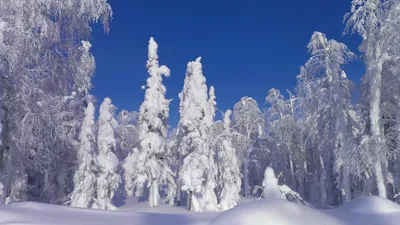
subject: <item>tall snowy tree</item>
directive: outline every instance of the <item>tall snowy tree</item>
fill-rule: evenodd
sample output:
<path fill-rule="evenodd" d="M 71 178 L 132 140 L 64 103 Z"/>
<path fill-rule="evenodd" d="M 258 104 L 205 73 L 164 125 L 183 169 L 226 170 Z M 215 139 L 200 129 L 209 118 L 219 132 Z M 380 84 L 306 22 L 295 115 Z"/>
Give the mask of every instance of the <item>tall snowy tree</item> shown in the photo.
<path fill-rule="evenodd" d="M 87 104 L 85 111 L 85 117 L 83 121 L 82 126 L 80 137 L 80 147 L 77 155 L 78 163 L 79 163 L 78 168 L 75 172 L 74 179 L 74 191 L 72 192 L 70 205 L 73 207 L 91 208 L 94 201 L 96 184 L 95 163 L 95 141 L 94 124 L 95 126 L 94 117 L 95 109 L 94 105 L 93 100 L 89 98 Z"/>
<path fill-rule="evenodd" d="M 233 128 L 236 133 L 240 136 L 241 144 L 242 148 L 236 150 L 239 152 L 239 157 L 243 166 L 244 196 L 249 196 L 250 192 L 249 181 L 249 171 L 250 157 L 252 153 L 254 145 L 260 136 L 263 134 L 265 125 L 263 116 L 261 111 L 258 106 L 257 102 L 253 99 L 249 97 L 243 97 L 239 102 L 235 104 L 233 114 Z"/>
<path fill-rule="evenodd" d="M 320 200 L 320 204 L 337 204 L 337 197 L 341 198 L 343 202 L 351 200 L 351 185 L 349 165 L 350 163 L 349 157 L 355 145 L 355 137 L 353 132 L 353 128 L 356 124 L 352 115 L 354 111 L 352 106 L 350 93 L 351 83 L 347 78 L 341 66 L 345 64 L 355 56 L 349 51 L 346 45 L 339 43 L 334 40 L 328 40 L 325 35 L 319 32 L 314 32 L 308 46 L 311 57 L 303 68 L 299 77 L 299 85 L 297 89 L 299 93 L 301 109 L 306 120 L 313 121 L 314 129 L 310 132 L 315 138 L 315 149 L 319 159 L 315 159 L 317 166 L 312 168 L 319 167 L 321 176 L 319 182 L 321 195 Z M 336 174 L 338 174 L 336 182 L 335 180 Z M 332 137 L 336 138 L 332 141 Z"/>
<path fill-rule="evenodd" d="M 221 210 L 226 210 L 230 209 L 234 207 L 239 203 L 240 197 L 241 181 L 240 164 L 235 149 L 232 145 L 232 139 L 231 122 L 230 117 L 233 111 L 229 110 L 224 115 L 224 133 L 219 142 L 218 151 L 218 168 L 219 180 L 222 186 L 220 197 L 220 201 L 219 205 Z"/>
<path fill-rule="evenodd" d="M 154 39 L 150 38 L 148 50 L 148 57 L 147 66 L 149 77 L 147 80 L 145 99 L 140 108 L 139 123 L 139 143 L 137 147 L 137 154 L 135 157 L 129 156 L 123 167 L 127 168 L 125 178 L 130 183 L 133 179 L 137 189 L 141 189 L 144 187 L 144 183 L 147 182 L 149 190 L 149 205 L 152 207 L 158 207 L 160 196 L 159 189 L 162 182 L 161 178 L 164 170 L 168 174 L 172 174 L 172 172 L 164 160 L 166 156 L 166 140 L 168 132 L 168 128 L 169 108 L 170 100 L 165 98 L 166 89 L 162 82 L 162 76 L 170 77 L 170 70 L 165 66 L 159 66 L 158 55 L 158 46 Z M 172 183 L 172 178 L 167 180 Z M 134 171 L 135 174 L 131 174 L 130 171 Z M 129 167 L 134 167 L 134 169 L 129 169 Z M 129 160 L 134 158 L 134 161 Z M 133 186 L 128 187 L 133 189 Z M 143 192 L 139 190 L 139 193 Z"/>
<path fill-rule="evenodd" d="M 206 81 L 202 69 L 201 58 L 199 57 L 194 61 L 188 63 L 183 89 L 180 95 L 180 119 L 178 127 L 179 131 L 180 143 L 179 151 L 182 161 L 179 173 L 179 179 L 182 184 L 181 190 L 188 192 L 188 206 L 190 210 L 195 211 L 218 210 L 215 191 L 216 184 L 215 179 L 216 173 L 214 159 L 214 154 L 210 145 L 210 140 L 209 131 L 213 123 L 215 111 L 215 98 L 213 88 L 210 88 L 210 98 L 208 97 Z"/>
<path fill-rule="evenodd" d="M 345 32 L 350 30 L 359 34 L 363 39 L 362 43 L 359 47 L 359 50 L 364 53 L 363 56 L 366 68 L 366 73 L 363 80 L 363 90 L 366 92 L 362 94 L 362 101 L 366 107 L 365 119 L 367 124 L 366 137 L 364 143 L 372 157 L 372 162 L 373 174 L 376 179 L 376 184 L 379 196 L 387 198 L 387 169 L 388 159 L 390 156 L 387 145 L 388 141 L 384 135 L 382 108 L 382 92 L 385 81 L 383 74 L 385 63 L 393 61 L 399 60 L 399 33 L 400 29 L 399 16 L 399 2 L 395 0 L 353 0 L 350 13 L 346 14 L 347 24 Z"/>
<path fill-rule="evenodd" d="M 3 200 L 15 201 L 27 199 L 28 195 L 28 177 L 36 181 L 43 180 L 42 191 L 38 196 L 58 195 L 55 191 L 64 190 L 65 165 L 73 165 L 70 159 L 75 149 L 69 141 L 68 136 L 61 132 L 65 124 L 65 117 L 71 111 L 65 110 L 63 97 L 70 95 L 74 91 L 84 94 L 90 87 L 90 78 L 94 69 L 94 61 L 88 47 L 81 44 L 90 39 L 91 30 L 90 24 L 100 19 L 103 23 L 106 31 L 108 28 L 108 21 L 112 10 L 105 0 L 97 0 L 89 2 L 36 0 L 28 1 L 16 0 L 6 0 L 0 2 L 0 22 L 1 32 L 0 51 L 1 97 L 2 125 L 3 129 L 1 150 L 4 163 L 1 165 L 2 181 L 5 187 L 3 196 Z M 45 201 L 61 203 L 62 199 L 43 199 Z"/>
<path fill-rule="evenodd" d="M 121 182 L 121 178 L 118 172 L 119 161 L 115 153 L 116 149 L 116 144 L 115 133 L 114 128 L 118 125 L 114 117 L 114 112 L 115 108 L 112 104 L 111 98 L 105 98 L 103 102 L 100 107 L 100 113 L 98 121 L 98 137 L 97 135 L 98 148 L 97 163 L 99 168 L 97 180 L 97 187 L 96 191 L 98 203 L 97 207 L 101 209 L 116 209 L 112 202 L 114 194 L 118 187 Z"/>
<path fill-rule="evenodd" d="M 279 146 L 282 151 L 282 161 L 278 162 L 281 163 L 287 161 L 289 162 L 282 164 L 287 165 L 290 175 L 288 174 L 290 185 L 292 188 L 296 189 L 296 183 L 295 179 L 299 176 L 296 174 L 295 167 L 296 162 L 301 158 L 296 150 L 300 150 L 297 145 L 298 140 L 297 136 L 298 136 L 297 122 L 295 116 L 295 111 L 293 101 L 295 100 L 291 98 L 289 101 L 285 101 L 279 90 L 272 88 L 274 89 L 269 90 L 266 100 L 270 105 L 270 107 L 267 111 L 267 115 L 268 119 L 267 123 L 268 124 L 268 136 L 273 139 Z M 283 160 L 287 158 L 289 160 Z"/>

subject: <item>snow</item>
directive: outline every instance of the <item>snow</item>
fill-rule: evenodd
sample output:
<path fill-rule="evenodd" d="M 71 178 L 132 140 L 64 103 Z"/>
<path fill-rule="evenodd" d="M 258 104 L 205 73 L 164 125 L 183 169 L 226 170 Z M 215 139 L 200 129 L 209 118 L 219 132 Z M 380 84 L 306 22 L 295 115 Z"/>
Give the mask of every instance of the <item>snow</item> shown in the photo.
<path fill-rule="evenodd" d="M 252 203 L 244 204 L 222 214 L 211 221 L 210 225 L 278 225 L 296 225 L 300 224 L 315 225 L 320 225 L 320 221 L 324 221 L 324 225 L 334 225 L 341 224 L 333 218 L 329 218 L 326 214 L 320 211 L 294 204 L 287 201 L 275 198 L 269 198 L 265 200 L 260 200 Z"/>
<path fill-rule="evenodd" d="M 263 194 L 264 198 L 281 198 L 281 192 L 278 184 L 278 180 L 275 176 L 275 173 L 273 169 L 269 167 L 267 167 L 265 171 L 265 173 L 263 183 L 263 189 L 264 187 Z"/>
<path fill-rule="evenodd" d="M 162 203 L 158 208 L 149 207 L 148 203 L 136 197 L 125 199 L 122 206 L 116 211 L 84 209 L 30 202 L 13 203 L 8 205 L 0 205 L 0 224 L 48 225 L 106 225 L 110 224 L 117 225 L 121 224 L 140 225 L 300 225 L 321 225 L 322 220 L 324 225 L 397 225 L 400 218 L 400 206 L 380 197 L 363 196 L 335 209 L 321 210 L 307 207 L 280 199 L 272 198 L 262 200 L 250 199 L 243 199 L 242 204 L 231 210 L 221 213 L 214 212 L 205 213 L 191 212 L 182 207 L 172 207 Z"/>
<path fill-rule="evenodd" d="M 81 41 L 81 43 L 83 47 L 85 50 L 86 51 L 88 52 L 92 46 L 90 42 L 86 41 Z"/>
<path fill-rule="evenodd" d="M 357 213 L 374 214 L 382 214 L 399 213 L 400 215 L 400 205 L 397 204 L 393 202 L 377 196 L 363 196 L 343 205 L 338 208 L 339 209 L 345 211 Z"/>
<path fill-rule="evenodd" d="M 179 207 L 173 207 L 166 205 L 161 205 L 157 208 L 149 207 L 147 202 L 139 202 L 137 198 L 133 197 L 126 201 L 126 205 L 122 206 L 119 210 L 113 211 L 90 209 L 81 209 L 69 207 L 44 204 L 40 203 L 27 202 L 15 203 L 7 205 L 0 205 L 0 224 L 49 225 L 117 225 L 122 224 L 137 225 L 167 225 L 171 224 L 176 225 L 205 225 L 217 215 L 214 213 L 195 213 Z"/>
<path fill-rule="evenodd" d="M 328 210 L 321 210 L 307 207 L 276 198 L 271 198 L 241 205 L 218 216 L 211 221 L 208 225 L 297 225 L 301 224 L 312 225 L 365 225 L 397 225 L 400 218 L 400 206 L 380 197 L 373 197 L 370 196 L 357 199 L 339 208 Z M 364 209 L 371 214 L 363 212 Z"/>

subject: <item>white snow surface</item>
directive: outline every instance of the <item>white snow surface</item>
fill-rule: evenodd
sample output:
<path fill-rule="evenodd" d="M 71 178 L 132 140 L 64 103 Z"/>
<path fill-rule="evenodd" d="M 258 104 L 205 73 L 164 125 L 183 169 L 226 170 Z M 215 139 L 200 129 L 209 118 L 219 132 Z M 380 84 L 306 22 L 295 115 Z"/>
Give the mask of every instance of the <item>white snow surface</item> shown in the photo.
<path fill-rule="evenodd" d="M 10 224 L 17 225 L 105 225 L 111 224 L 116 225 L 122 224 L 137 225 L 398 225 L 400 220 L 400 206 L 380 197 L 366 196 L 354 200 L 336 209 L 322 210 L 310 208 L 283 200 L 274 198 L 256 200 L 252 199 L 244 199 L 242 204 L 225 212 L 200 213 L 187 211 L 184 207 L 173 207 L 163 204 L 156 208 L 150 208 L 146 202 L 140 202 L 136 197 L 128 198 L 123 205 L 116 211 L 112 211 L 89 209 L 82 209 L 31 202 L 14 203 L 7 205 L 0 205 L 0 225 Z"/>
<path fill-rule="evenodd" d="M 400 205 L 377 196 L 364 196 L 349 202 L 339 207 L 338 209 L 345 211 L 357 213 L 372 214 L 382 214 L 399 213 L 400 215 Z"/>
<path fill-rule="evenodd" d="M 275 198 L 261 199 L 251 203 L 241 205 L 231 210 L 225 212 L 218 216 L 209 223 L 209 225 L 398 225 L 400 220 L 400 206 L 386 199 L 374 196 L 366 196 L 354 200 L 342 206 L 335 209 L 323 210 L 306 207 L 302 205 L 293 203 L 280 199 Z"/>

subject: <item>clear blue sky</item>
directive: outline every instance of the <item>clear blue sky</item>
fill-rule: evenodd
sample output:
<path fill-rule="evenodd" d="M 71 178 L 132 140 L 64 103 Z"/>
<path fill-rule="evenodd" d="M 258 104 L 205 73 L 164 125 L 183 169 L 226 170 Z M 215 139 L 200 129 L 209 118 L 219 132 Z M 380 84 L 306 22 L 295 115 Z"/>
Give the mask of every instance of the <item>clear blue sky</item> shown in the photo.
<path fill-rule="evenodd" d="M 104 34 L 100 26 L 96 25 L 93 32 L 92 51 L 96 59 L 97 67 L 93 81 L 94 87 L 91 92 L 101 102 L 107 95 L 119 109 L 138 110 L 144 98 L 144 92 L 140 87 L 145 84 L 148 75 L 145 66 L 147 58 L 148 39 L 153 36 L 158 43 L 160 63 L 168 66 L 172 72 L 170 78 L 163 79 L 167 90 L 167 97 L 173 100 L 170 107 L 170 125 L 175 126 L 179 119 L 178 107 L 179 103 L 178 94 L 182 88 L 187 63 L 202 55 L 203 69 L 208 84 L 215 87 L 218 107 L 222 110 L 231 109 L 242 96 L 250 96 L 257 100 L 261 108 L 265 108 L 265 98 L 269 89 L 275 87 L 283 92 L 287 89 L 292 90 L 296 85 L 296 78 L 300 68 L 309 57 L 306 47 L 313 32 L 318 31 L 325 33 L 328 37 L 346 43 L 351 50 L 359 55 L 357 49 L 360 39 L 357 35 L 342 36 L 344 26 L 343 17 L 350 9 L 351 0 L 308 0 L 304 1 L 294 0 L 203 0 L 199 1 L 185 0 L 130 0 L 126 1 L 110 0 L 114 14 L 109 35 Z M 345 68 L 349 77 L 358 85 L 363 72 L 362 62 L 358 61 L 353 63 Z"/>

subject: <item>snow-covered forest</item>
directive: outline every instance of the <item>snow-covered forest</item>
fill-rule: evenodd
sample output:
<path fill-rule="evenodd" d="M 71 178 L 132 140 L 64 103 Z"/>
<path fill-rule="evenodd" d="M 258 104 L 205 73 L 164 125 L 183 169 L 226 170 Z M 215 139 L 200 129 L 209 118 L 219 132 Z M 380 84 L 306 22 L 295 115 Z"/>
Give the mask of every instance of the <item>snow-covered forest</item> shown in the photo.
<path fill-rule="evenodd" d="M 144 198 L 151 208 L 167 203 L 172 207 L 184 207 L 191 211 L 208 212 L 229 210 L 237 206 L 242 199 L 251 197 L 279 198 L 309 207 L 324 208 L 337 207 L 361 196 L 376 195 L 400 204 L 400 0 L 353 0 L 348 14 L 344 15 L 344 35 L 358 34 L 363 39 L 358 48 L 362 55 L 356 55 L 343 43 L 336 41 L 317 31 L 311 34 L 308 46 L 309 58 L 294 76 L 298 86 L 292 91 L 271 89 L 265 99 L 267 107 L 262 107 L 251 97 L 245 96 L 230 109 L 218 109 L 218 88 L 206 83 L 207 71 L 203 71 L 201 58 L 189 59 L 182 89 L 179 95 L 179 122 L 177 127 L 170 127 L 169 120 L 170 109 L 170 100 L 165 96 L 168 89 L 162 81 L 175 74 L 163 63 L 162 44 L 149 36 L 147 68 L 148 78 L 143 89 L 143 102 L 137 111 L 117 110 L 110 98 L 98 99 L 90 94 L 92 77 L 95 73 L 95 58 L 91 52 L 92 23 L 101 23 L 107 34 L 113 10 L 106 0 L 29 0 L 0 0 L 0 199 L 2 204 L 30 201 L 75 207 L 109 210 L 117 210 L 113 200 L 133 196 Z M 362 79 L 359 100 L 354 100 L 353 81 L 349 80 L 342 66 L 362 59 L 366 72 Z"/>

